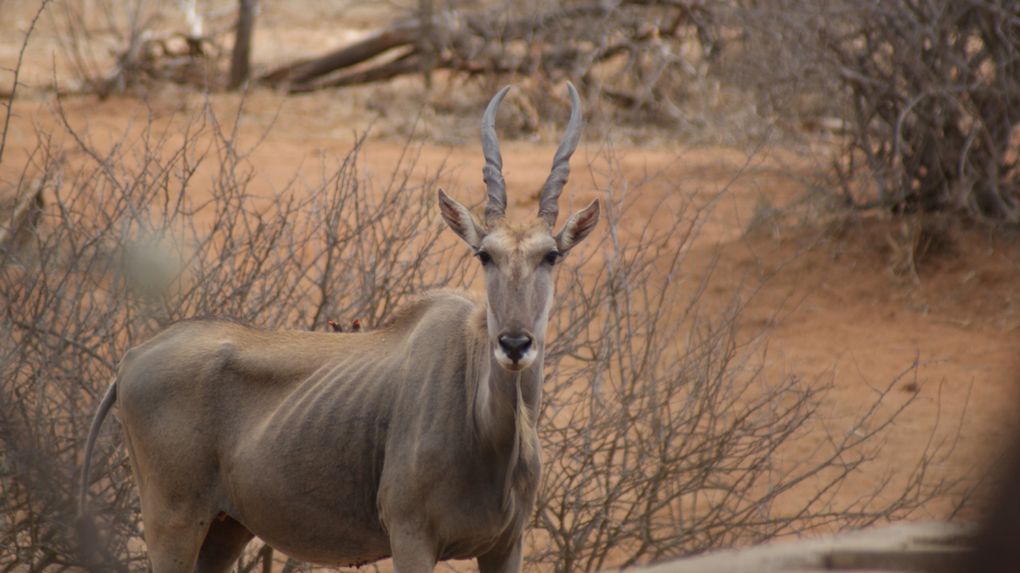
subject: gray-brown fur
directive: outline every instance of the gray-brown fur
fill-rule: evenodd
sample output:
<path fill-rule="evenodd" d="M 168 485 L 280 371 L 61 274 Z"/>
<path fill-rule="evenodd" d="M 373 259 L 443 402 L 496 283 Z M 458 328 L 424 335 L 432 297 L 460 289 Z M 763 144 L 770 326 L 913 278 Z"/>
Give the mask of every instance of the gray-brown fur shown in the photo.
<path fill-rule="evenodd" d="M 541 398 L 546 325 L 553 297 L 555 261 L 589 233 L 598 220 L 597 202 L 574 215 L 555 237 L 544 217 L 518 226 L 502 217 L 484 224 L 441 191 L 440 210 L 451 228 L 485 258 L 486 296 L 483 301 L 453 290 L 431 292 L 405 307 L 387 327 L 365 333 L 268 332 L 225 321 L 196 320 L 179 323 L 129 352 L 89 434 L 89 453 L 105 413 L 115 400 L 140 495 L 149 555 L 156 573 L 228 571 L 253 534 L 297 559 L 329 564 L 359 564 L 392 555 L 399 573 L 431 571 L 438 559 L 477 557 L 482 572 L 511 572 L 520 570 L 522 533 L 534 505 L 541 464 L 535 423 Z"/>

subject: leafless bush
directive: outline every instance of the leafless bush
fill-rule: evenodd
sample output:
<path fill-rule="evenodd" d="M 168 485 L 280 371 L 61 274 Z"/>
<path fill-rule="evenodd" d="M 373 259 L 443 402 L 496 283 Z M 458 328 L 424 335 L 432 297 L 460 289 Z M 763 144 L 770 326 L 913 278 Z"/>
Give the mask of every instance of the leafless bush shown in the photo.
<path fill-rule="evenodd" d="M 735 284 L 732 301 L 711 312 L 702 297 L 711 276 L 710 268 L 699 280 L 685 276 L 686 254 L 706 212 L 690 207 L 676 216 L 676 225 L 657 233 L 649 231 L 630 245 L 615 235 L 626 201 L 610 199 L 607 236 L 588 264 L 573 268 L 555 324 L 558 330 L 546 365 L 550 373 L 540 430 L 547 464 L 531 535 L 530 562 L 564 572 L 621 567 L 786 536 L 856 527 L 907 517 L 932 499 L 948 494 L 951 483 L 927 475 L 932 462 L 947 453 L 947 443 L 930 443 L 896 475 L 885 475 L 876 491 L 849 497 L 844 490 L 862 473 L 880 471 L 874 462 L 884 434 L 914 399 L 891 396 L 893 387 L 916 373 L 916 364 L 875 393 L 870 403 L 851 420 L 835 424 L 824 415 L 828 386 L 824 381 L 765 373 L 766 336 L 737 335 L 741 314 L 759 283 L 751 282 L 743 295 Z M 820 436 L 809 449 L 792 450 L 811 436 Z"/>
<path fill-rule="evenodd" d="M 210 111 L 185 128 L 182 143 L 173 144 L 151 124 L 142 134 L 127 134 L 110 149 L 98 149 L 66 124 L 78 147 L 55 150 L 43 141 L 26 170 L 46 185 L 47 204 L 30 244 L 4 252 L 0 261 L 0 325 L 0 492 L 0 569 L 26 565 L 35 570 L 75 564 L 79 558 L 71 531 L 75 516 L 74 483 L 92 408 L 126 349 L 175 321 L 193 316 L 223 316 L 268 328 L 325 329 L 327 319 L 359 319 L 368 327 L 382 323 L 411 294 L 461 281 L 457 265 L 438 264 L 446 251 L 435 243 L 441 227 L 434 221 L 434 178 L 414 184 L 409 177 L 416 157 L 411 147 L 387 181 L 374 184 L 358 174 L 359 139 L 349 155 L 311 184 L 295 184 L 271 196 L 257 196 L 248 189 L 255 172 L 236 140 Z M 114 443 L 100 449 L 91 505 L 107 536 L 105 569 L 115 560 L 129 565 L 141 562 L 137 502 L 122 449 Z"/>
<path fill-rule="evenodd" d="M 995 221 L 1020 223 L 1020 176 L 1017 149 L 1020 120 L 1020 18 L 1014 2 L 1006 0 L 956 0 L 880 2 L 854 0 L 820 3 L 793 0 L 738 3 L 731 25 L 744 29 L 744 71 L 778 106 L 805 105 L 808 96 L 841 117 L 846 143 L 844 157 L 838 162 L 848 200 L 858 205 L 886 207 L 897 212 L 964 212 Z M 801 97 L 788 97 L 797 89 Z"/>
<path fill-rule="evenodd" d="M 138 63 L 142 54 L 144 37 L 153 15 L 149 3 L 144 0 L 135 0 L 127 5 L 103 1 L 87 4 L 74 0 L 57 0 L 49 12 L 50 19 L 57 31 L 62 53 L 69 63 L 81 88 L 86 91 L 103 94 L 123 90 L 137 82 Z M 107 66 L 111 53 L 116 53 L 116 63 L 112 70 Z"/>
<path fill-rule="evenodd" d="M 272 195 L 255 195 L 249 187 L 256 173 L 235 131 L 244 113 L 223 121 L 208 109 L 178 130 L 150 125 L 100 149 L 63 121 L 74 146 L 58 149 L 43 135 L 16 193 L 42 185 L 48 200 L 28 243 L 2 253 L 0 266 L 0 568 L 42 570 L 85 565 L 104 570 L 144 569 L 144 555 L 135 490 L 119 440 L 104 440 L 97 453 L 90 505 L 102 532 L 98 554 L 83 555 L 75 537 L 75 484 L 84 439 L 95 405 L 125 351 L 176 320 L 203 315 L 226 316 L 266 328 L 325 328 L 328 319 L 361 319 L 369 328 L 385 321 L 406 297 L 433 287 L 465 285 L 467 268 L 441 246 L 433 205 L 436 174 L 419 184 L 411 176 L 415 154 L 411 148 L 387 181 L 375 182 L 358 172 L 359 140 L 349 155 L 313 183 L 296 183 Z M 891 404 L 886 388 L 852 424 L 833 429 L 806 457 L 788 450 L 825 421 L 818 412 L 825 390 L 812 382 L 762 372 L 762 340 L 741 340 L 736 329 L 745 298 L 738 295 L 721 311 L 708 310 L 700 296 L 708 278 L 693 282 L 685 276 L 685 257 L 706 213 L 695 209 L 677 214 L 675 226 L 628 240 L 620 235 L 627 182 L 616 177 L 606 187 L 607 228 L 599 245 L 572 256 L 564 270 L 547 363 L 546 398 L 540 427 L 547 461 L 528 556 L 537 569 L 572 571 L 635 563 L 822 528 L 841 528 L 901 517 L 943 491 L 946 484 L 925 474 L 936 446 L 921 452 L 915 464 L 874 494 L 842 502 L 838 492 L 874 455 L 884 432 L 910 402 Z M 252 553 L 244 567 L 255 568 L 259 558 Z"/>
<path fill-rule="evenodd" d="M 48 11 L 50 21 L 57 33 L 62 55 L 74 75 L 76 83 L 73 90 L 106 97 L 113 93 L 138 91 L 155 83 L 171 82 L 206 89 L 226 87 L 221 77 L 227 54 L 223 46 L 225 35 L 230 26 L 218 21 L 211 27 L 205 16 L 198 12 L 194 0 L 163 4 L 146 0 L 134 0 L 125 3 L 106 0 L 54 0 Z"/>

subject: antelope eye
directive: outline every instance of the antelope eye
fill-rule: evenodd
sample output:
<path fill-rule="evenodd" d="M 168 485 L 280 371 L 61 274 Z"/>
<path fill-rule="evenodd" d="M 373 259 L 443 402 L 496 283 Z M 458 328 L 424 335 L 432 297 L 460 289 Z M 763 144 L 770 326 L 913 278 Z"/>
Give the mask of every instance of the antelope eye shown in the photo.
<path fill-rule="evenodd" d="M 543 258 L 543 262 L 551 266 L 556 264 L 562 256 L 561 252 L 555 251 L 549 251 Z"/>
<path fill-rule="evenodd" d="M 475 253 L 475 255 L 480 261 L 483 265 L 487 265 L 492 262 L 492 257 L 487 251 L 480 250 Z"/>

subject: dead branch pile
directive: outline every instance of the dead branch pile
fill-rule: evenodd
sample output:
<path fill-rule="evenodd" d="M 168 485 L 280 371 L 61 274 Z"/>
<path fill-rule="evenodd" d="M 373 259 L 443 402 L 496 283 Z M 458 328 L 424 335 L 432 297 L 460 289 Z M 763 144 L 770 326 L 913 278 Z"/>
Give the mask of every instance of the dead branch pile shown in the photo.
<path fill-rule="evenodd" d="M 694 67 L 683 51 L 683 42 L 695 36 L 704 55 L 717 51 L 717 42 L 710 26 L 710 12 L 697 0 L 651 1 L 599 0 L 567 3 L 536 14 L 519 15 L 502 9 L 472 12 L 448 10 L 425 21 L 419 18 L 403 21 L 374 32 L 360 40 L 319 57 L 304 59 L 276 68 L 261 76 L 261 81 L 295 93 L 374 82 L 437 68 L 470 75 L 538 75 L 553 80 L 568 77 L 588 86 L 594 84 L 609 99 L 623 106 L 645 106 L 658 102 L 674 71 L 690 72 Z"/>
<path fill-rule="evenodd" d="M 155 82 L 167 82 L 213 89 L 220 87 L 219 63 L 225 51 L 214 37 L 192 36 L 177 33 L 162 37 L 147 37 L 140 41 L 137 48 L 118 55 L 118 65 L 96 90 L 100 96 L 106 96 L 113 92 L 122 91 L 128 87 Z"/>

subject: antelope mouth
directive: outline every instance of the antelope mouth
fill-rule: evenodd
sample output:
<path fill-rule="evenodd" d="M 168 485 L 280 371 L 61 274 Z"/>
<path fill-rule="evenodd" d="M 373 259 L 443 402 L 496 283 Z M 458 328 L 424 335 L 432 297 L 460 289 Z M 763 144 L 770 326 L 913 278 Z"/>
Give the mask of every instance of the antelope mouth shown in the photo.
<path fill-rule="evenodd" d="M 513 360 L 500 351 L 498 349 L 495 353 L 496 360 L 501 367 L 511 372 L 518 372 L 524 370 L 533 365 L 535 358 L 531 353 L 517 360 Z"/>

